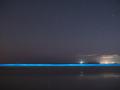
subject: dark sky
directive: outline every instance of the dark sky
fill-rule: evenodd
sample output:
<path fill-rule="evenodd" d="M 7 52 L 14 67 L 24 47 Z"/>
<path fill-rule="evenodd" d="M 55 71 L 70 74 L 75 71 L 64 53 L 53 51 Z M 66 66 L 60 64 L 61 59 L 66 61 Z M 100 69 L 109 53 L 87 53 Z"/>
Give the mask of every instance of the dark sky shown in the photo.
<path fill-rule="evenodd" d="M 2 57 L 15 56 L 21 57 L 26 56 L 30 57 L 31 56 L 41 56 L 60 57 L 73 56 L 79 53 L 81 54 L 85 54 L 100 53 L 120 53 L 120 1 L 118 0 L 0 0 L 0 52 Z"/>

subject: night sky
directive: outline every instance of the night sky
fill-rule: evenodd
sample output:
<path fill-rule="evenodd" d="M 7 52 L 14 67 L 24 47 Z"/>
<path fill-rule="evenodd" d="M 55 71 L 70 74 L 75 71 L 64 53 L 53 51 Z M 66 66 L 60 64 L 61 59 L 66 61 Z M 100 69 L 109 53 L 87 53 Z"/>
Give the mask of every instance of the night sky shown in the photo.
<path fill-rule="evenodd" d="M 19 58 L 24 57 L 73 57 L 78 54 L 109 53 L 115 53 L 120 54 L 120 1 L 118 0 L 0 0 L 0 55 L 2 59 L 15 57 Z"/>

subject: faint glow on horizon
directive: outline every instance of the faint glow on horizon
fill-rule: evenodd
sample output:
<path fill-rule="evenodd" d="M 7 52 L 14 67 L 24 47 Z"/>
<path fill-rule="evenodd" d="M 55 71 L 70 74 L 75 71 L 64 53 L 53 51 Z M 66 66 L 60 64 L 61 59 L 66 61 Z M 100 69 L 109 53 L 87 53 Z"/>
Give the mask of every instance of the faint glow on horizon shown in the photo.
<path fill-rule="evenodd" d="M 101 62 L 99 63 L 101 64 L 114 64 L 115 62 L 103 61 Z"/>
<path fill-rule="evenodd" d="M 114 64 L 119 62 L 120 57 L 117 55 L 103 55 L 99 57 L 99 60 L 100 64 Z"/>

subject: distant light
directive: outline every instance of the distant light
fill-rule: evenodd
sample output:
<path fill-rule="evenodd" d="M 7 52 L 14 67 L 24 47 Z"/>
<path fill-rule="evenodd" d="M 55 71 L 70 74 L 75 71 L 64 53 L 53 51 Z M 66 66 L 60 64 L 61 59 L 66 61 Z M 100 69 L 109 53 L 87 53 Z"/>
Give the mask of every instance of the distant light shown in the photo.
<path fill-rule="evenodd" d="M 99 57 L 100 64 L 114 64 L 119 60 L 119 56 L 117 55 L 103 55 Z"/>
<path fill-rule="evenodd" d="M 108 62 L 102 62 L 104 61 L 100 62 L 100 64 L 108 64 Z"/>
<path fill-rule="evenodd" d="M 111 62 L 113 64 L 116 62 Z"/>
<path fill-rule="evenodd" d="M 116 62 L 106 61 L 101 61 L 100 64 L 114 64 Z"/>
<path fill-rule="evenodd" d="M 111 62 L 106 62 L 108 61 L 104 62 L 102 63 L 104 64 L 109 64 Z"/>
<path fill-rule="evenodd" d="M 80 64 L 83 64 L 85 62 L 82 60 L 81 59 Z"/>

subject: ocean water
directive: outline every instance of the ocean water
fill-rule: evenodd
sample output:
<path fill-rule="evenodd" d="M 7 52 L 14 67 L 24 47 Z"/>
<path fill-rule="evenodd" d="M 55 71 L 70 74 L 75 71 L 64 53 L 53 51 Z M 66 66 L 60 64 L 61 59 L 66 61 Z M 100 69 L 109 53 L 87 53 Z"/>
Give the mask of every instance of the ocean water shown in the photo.
<path fill-rule="evenodd" d="M 1 68 L 0 71 L 0 90 L 8 90 L 12 89 L 17 90 L 120 90 L 120 76 L 119 67 L 114 68 L 112 67 L 99 69 L 99 67 L 90 68 L 90 67 L 85 68 L 83 67 L 80 68 L 76 67 L 75 68 L 71 67 L 65 68 L 67 67 L 59 68 L 56 67 L 52 68 L 47 67 L 45 68 L 30 68 L 32 67 L 24 68 L 16 68 L 12 67 L 14 68 Z"/>

